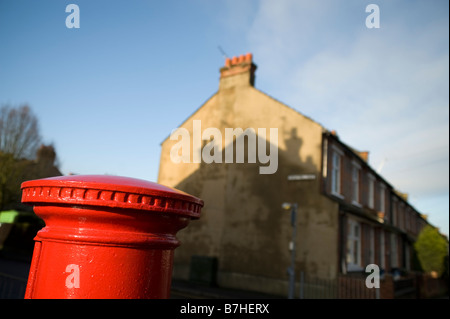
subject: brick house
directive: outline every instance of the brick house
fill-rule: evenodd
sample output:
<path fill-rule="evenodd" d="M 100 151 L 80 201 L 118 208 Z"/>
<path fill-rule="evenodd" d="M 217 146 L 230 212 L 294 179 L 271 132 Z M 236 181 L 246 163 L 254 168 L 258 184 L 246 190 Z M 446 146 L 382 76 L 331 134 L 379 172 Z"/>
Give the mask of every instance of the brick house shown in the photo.
<path fill-rule="evenodd" d="M 368 164 L 368 152 L 360 152 L 343 143 L 334 131 L 329 131 L 317 122 L 255 88 L 255 65 L 250 54 L 227 60 L 220 70 L 219 89 L 211 97 L 180 125 L 190 136 L 189 160 L 176 163 L 169 157 L 178 140 L 168 138 L 162 142 L 158 183 L 171 186 L 202 198 L 205 203 L 201 218 L 179 234 L 181 245 L 175 252 L 174 279 L 194 280 L 196 262 L 200 256 L 213 261 L 202 268 L 202 272 L 208 274 L 206 281 L 225 287 L 250 290 L 285 296 L 288 288 L 287 268 L 290 264 L 291 253 L 288 248 L 292 239 L 291 216 L 280 208 L 283 202 L 298 203 L 295 270 L 319 279 L 336 281 L 346 276 L 363 275 L 366 265 L 375 263 L 387 274 L 406 277 L 412 268 L 413 253 L 412 244 L 427 220 L 407 200 L 406 196 L 398 192 Z M 221 132 L 231 128 L 247 129 L 274 128 L 278 129 L 278 141 L 264 139 L 267 152 L 274 143 L 277 148 L 277 170 L 272 174 L 259 174 L 262 163 L 250 160 L 250 135 L 242 131 L 231 142 L 222 136 L 220 154 L 210 163 L 194 160 L 211 141 L 211 136 L 201 136 L 202 144 L 195 140 L 194 121 L 201 121 L 202 128 L 215 128 Z M 229 149 L 236 150 L 242 137 L 247 152 L 244 160 L 227 162 L 223 156 Z M 289 181 L 288 176 L 293 174 L 315 175 L 315 179 L 304 181 Z"/>
<path fill-rule="evenodd" d="M 323 142 L 322 192 L 328 197 L 339 203 L 339 224 L 340 230 L 339 245 L 341 262 L 340 267 L 341 274 L 356 271 L 361 271 L 365 265 L 374 263 L 387 273 L 398 271 L 405 273 L 412 270 L 413 244 L 421 230 L 427 223 L 426 218 L 407 202 L 407 195 L 399 192 L 368 165 L 368 152 L 358 152 L 341 142 L 334 132 L 325 132 Z"/>

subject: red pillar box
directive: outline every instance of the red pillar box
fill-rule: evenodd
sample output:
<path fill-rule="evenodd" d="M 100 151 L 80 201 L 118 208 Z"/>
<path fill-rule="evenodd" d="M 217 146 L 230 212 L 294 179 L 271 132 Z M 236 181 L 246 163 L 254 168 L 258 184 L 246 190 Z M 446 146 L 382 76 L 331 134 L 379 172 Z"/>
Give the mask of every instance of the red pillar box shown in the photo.
<path fill-rule="evenodd" d="M 190 220 L 199 218 L 203 201 L 183 192 L 151 182 L 125 177 L 94 175 L 77 175 L 27 181 L 22 184 L 22 202 L 33 205 L 35 213 L 45 221 L 46 226 L 37 233 L 25 298 L 169 298 L 174 250 L 179 244 L 175 234 L 181 229 L 187 226 Z"/>

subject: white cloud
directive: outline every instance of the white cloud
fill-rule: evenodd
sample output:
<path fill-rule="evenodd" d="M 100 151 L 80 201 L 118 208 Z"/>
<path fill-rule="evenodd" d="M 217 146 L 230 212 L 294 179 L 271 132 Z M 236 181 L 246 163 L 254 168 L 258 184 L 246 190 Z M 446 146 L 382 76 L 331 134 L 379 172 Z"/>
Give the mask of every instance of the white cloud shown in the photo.
<path fill-rule="evenodd" d="M 333 15 L 328 14 L 339 9 L 337 1 L 261 1 L 256 13 L 252 24 L 247 34 L 248 41 L 254 52 L 257 53 L 257 62 L 263 64 L 265 71 L 270 76 L 282 76 L 293 64 L 297 64 L 300 60 L 307 56 L 319 46 L 325 46 L 327 40 L 316 36 L 319 32 L 326 32 L 326 28 L 332 34 L 338 34 L 334 29 L 328 29 L 330 21 L 334 21 Z"/>
<path fill-rule="evenodd" d="M 264 76 L 263 82 L 267 92 L 331 129 L 336 129 L 342 140 L 351 146 L 371 152 L 371 164 L 375 169 L 383 158 L 387 158 L 382 174 L 395 187 L 420 199 L 445 194 L 448 200 L 449 142 L 449 90 L 448 17 L 433 3 L 434 7 L 428 2 L 380 2 L 381 14 L 381 29 L 365 29 L 365 7 L 360 2 L 328 1 L 262 1 L 247 35 L 254 52 L 256 61 L 260 66 L 258 76 Z"/>

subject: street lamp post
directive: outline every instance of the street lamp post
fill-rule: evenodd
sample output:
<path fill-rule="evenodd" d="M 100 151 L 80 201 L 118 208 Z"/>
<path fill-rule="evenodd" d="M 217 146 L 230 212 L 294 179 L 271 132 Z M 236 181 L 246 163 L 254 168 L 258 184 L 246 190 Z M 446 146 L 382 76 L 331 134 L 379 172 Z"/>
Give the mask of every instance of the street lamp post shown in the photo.
<path fill-rule="evenodd" d="M 291 264 L 289 268 L 288 266 L 289 284 L 288 299 L 294 299 L 295 283 L 295 265 L 296 243 L 296 232 L 297 228 L 296 217 L 297 213 L 298 205 L 297 203 L 283 203 L 282 208 L 286 210 L 291 210 L 292 242 L 291 240 L 289 248 L 291 251 Z M 317 179 L 315 174 L 294 174 L 292 175 L 288 175 L 287 180 L 290 181 L 309 181 Z"/>
<path fill-rule="evenodd" d="M 290 268 L 289 266 L 287 270 L 289 277 L 289 282 L 288 299 L 294 299 L 295 283 L 295 264 L 296 242 L 296 233 L 297 225 L 296 220 L 297 210 L 298 206 L 297 203 L 283 203 L 282 208 L 287 210 L 291 209 L 291 217 L 292 235 L 292 239 L 290 243 L 289 248 L 291 252 L 291 263 Z"/>

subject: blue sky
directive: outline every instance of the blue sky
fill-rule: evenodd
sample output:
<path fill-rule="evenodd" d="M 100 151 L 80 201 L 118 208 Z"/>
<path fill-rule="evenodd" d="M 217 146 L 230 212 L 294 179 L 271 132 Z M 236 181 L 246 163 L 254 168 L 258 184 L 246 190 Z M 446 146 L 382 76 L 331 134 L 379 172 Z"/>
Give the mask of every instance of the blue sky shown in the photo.
<path fill-rule="evenodd" d="M 221 46 L 229 56 L 252 52 L 257 66 L 256 87 L 338 133 L 344 142 L 357 149 L 370 151 L 370 164 L 395 187 L 409 194 L 411 203 L 445 233 L 449 234 L 449 32 L 448 1 L 440 0 L 363 1 L 359 0 L 281 1 L 209 1 L 205 0 L 171 1 L 62 1 L 0 0 L 0 104 L 29 104 L 38 117 L 44 142 L 55 144 L 63 173 L 121 175 L 157 181 L 161 142 L 218 89 L 219 69 L 225 61 L 217 46 Z M 380 29 L 367 29 L 365 7 L 372 2 L 380 7 Z M 66 5 L 76 3 L 80 9 L 80 29 L 66 29 Z"/>

